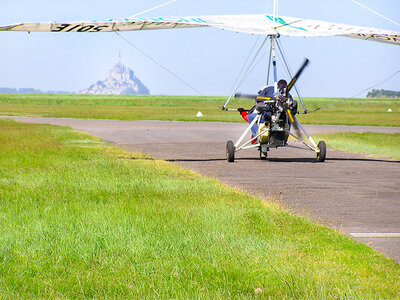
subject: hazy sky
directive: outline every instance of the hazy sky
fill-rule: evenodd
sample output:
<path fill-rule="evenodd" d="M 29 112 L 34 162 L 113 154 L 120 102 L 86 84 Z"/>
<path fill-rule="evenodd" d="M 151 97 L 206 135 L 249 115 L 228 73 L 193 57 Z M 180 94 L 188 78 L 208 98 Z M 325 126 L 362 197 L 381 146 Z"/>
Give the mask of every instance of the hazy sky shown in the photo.
<path fill-rule="evenodd" d="M 120 52 L 124 64 L 131 68 L 153 94 L 197 94 L 143 55 L 114 33 L 42 33 L 0 32 L 0 87 L 26 88 L 30 87 L 45 90 L 77 91 L 107 77 L 108 71 L 117 61 Z M 125 32 L 119 33 L 205 95 L 228 95 L 236 79 L 258 36 L 207 28 Z M 391 45 L 339 37 L 319 38 L 289 38 L 282 37 L 281 41 L 293 72 L 297 69 L 306 56 L 311 63 L 298 83 L 303 96 L 335 96 L 348 97 L 384 80 L 400 68 L 400 47 Z M 120 0 L 108 1 L 103 0 L 91 1 L 73 0 L 65 1 L 33 0 L 0 1 L 0 25 L 25 22 L 69 21 L 127 17 L 166 2 L 168 0 L 125 1 Z M 279 0 L 279 15 L 291 16 L 400 31 L 400 27 L 361 8 L 348 0 Z M 179 0 L 172 4 L 148 13 L 142 16 L 194 16 L 224 14 L 247 14 L 272 13 L 273 0 L 250 0 L 246 1 L 230 0 Z M 399 23 L 400 0 L 357 0 L 362 3 Z M 266 81 L 267 56 L 265 56 L 253 71 L 239 90 L 243 92 L 256 92 Z M 400 73 L 387 83 L 376 88 L 400 90 Z M 288 78 L 281 64 L 278 60 L 279 77 Z"/>

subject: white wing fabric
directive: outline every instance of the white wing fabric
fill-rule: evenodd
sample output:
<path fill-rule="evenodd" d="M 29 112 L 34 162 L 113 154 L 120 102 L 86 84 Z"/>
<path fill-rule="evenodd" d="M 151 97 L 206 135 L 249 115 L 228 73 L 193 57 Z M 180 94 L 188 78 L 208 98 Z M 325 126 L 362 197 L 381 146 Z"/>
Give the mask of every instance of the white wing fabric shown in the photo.
<path fill-rule="evenodd" d="M 208 27 L 214 27 L 227 30 L 252 34 L 271 35 L 278 34 L 288 36 L 310 37 L 323 36 L 341 36 L 393 44 L 400 45 L 400 32 L 391 31 L 372 28 L 355 26 L 311 20 L 289 17 L 279 17 L 275 18 L 271 15 L 221 15 L 217 16 L 187 17 L 135 18 L 69 22 L 35 23 L 24 23 L 4 26 L 0 26 L 0 31 L 7 31 L 72 32 L 100 32 L 123 31 L 146 30 L 181 28 Z"/>

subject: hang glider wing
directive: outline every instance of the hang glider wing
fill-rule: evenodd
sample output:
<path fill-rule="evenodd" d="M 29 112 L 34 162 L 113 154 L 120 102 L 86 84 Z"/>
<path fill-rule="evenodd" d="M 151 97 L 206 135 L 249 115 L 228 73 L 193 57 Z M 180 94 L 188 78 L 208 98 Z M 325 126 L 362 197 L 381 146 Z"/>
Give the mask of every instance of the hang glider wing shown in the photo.
<path fill-rule="evenodd" d="M 354 26 L 336 23 L 332 23 L 320 21 L 295 18 L 291 17 L 279 17 L 274 19 L 272 15 L 265 15 L 269 20 L 274 23 L 274 27 L 276 31 L 283 35 L 291 36 L 310 37 L 317 36 L 315 37 L 330 36 L 340 36 L 360 39 L 386 43 L 400 45 L 400 32 L 391 31 L 366 27 Z"/>
<path fill-rule="evenodd" d="M 400 32 L 396 32 L 366 27 L 355 26 L 311 20 L 289 17 L 279 17 L 275 18 L 271 15 L 221 15 L 219 16 L 189 17 L 153 18 L 138 18 L 116 19 L 72 22 L 34 23 L 24 23 L 4 26 L 0 26 L 0 31 L 7 31 L 72 32 L 101 32 L 124 31 L 164 29 L 184 28 L 207 27 L 214 27 L 227 30 L 252 34 L 269 35 L 274 35 L 279 34 L 287 36 L 312 37 L 321 36 L 341 36 L 393 44 L 400 45 Z"/>

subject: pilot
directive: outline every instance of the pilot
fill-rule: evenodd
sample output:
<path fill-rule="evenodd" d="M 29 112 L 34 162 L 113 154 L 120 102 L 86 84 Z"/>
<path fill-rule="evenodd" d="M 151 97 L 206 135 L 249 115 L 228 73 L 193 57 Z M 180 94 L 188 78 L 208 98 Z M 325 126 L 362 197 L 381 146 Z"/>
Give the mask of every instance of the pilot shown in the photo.
<path fill-rule="evenodd" d="M 287 97 L 287 103 L 293 115 L 296 115 L 297 113 L 297 101 L 292 98 L 292 97 L 288 92 Z M 284 93 L 284 89 L 287 88 L 287 84 L 286 80 L 282 79 L 279 81 L 278 82 L 278 91 L 282 94 Z"/>
<path fill-rule="evenodd" d="M 264 105 L 263 109 L 264 111 L 263 115 L 260 121 L 265 123 L 264 116 L 267 116 L 271 113 L 267 111 L 270 109 L 262 101 L 251 108 L 248 112 L 242 108 L 238 108 L 238 110 L 244 120 L 250 124 L 254 119 L 262 110 L 257 105 Z M 284 89 L 287 88 L 287 81 L 283 79 L 278 81 L 277 86 L 279 93 L 274 93 L 274 86 L 265 86 L 259 90 L 258 95 L 263 97 L 274 98 L 284 93 Z M 292 96 L 288 93 L 288 103 L 294 115 L 297 113 L 297 101 L 293 100 Z M 252 133 L 252 138 L 257 135 L 258 125 L 254 124 L 251 129 Z M 256 139 L 251 142 L 254 144 L 257 142 Z"/>

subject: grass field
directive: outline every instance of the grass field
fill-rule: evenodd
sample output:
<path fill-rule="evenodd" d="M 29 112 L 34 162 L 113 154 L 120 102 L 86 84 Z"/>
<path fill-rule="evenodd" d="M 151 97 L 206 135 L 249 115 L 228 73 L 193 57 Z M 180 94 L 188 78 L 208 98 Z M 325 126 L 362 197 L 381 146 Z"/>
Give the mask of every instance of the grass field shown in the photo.
<path fill-rule="evenodd" d="M 321 135 L 316 135 L 313 137 L 317 140 L 322 140 L 326 141 L 328 146 L 338 150 L 356 153 L 360 153 L 375 156 L 386 157 L 391 158 L 396 160 L 400 160 L 400 133 L 387 134 L 367 132 L 365 133 L 340 133 Z"/>
<path fill-rule="evenodd" d="M 400 294 L 400 266 L 367 246 L 303 218 L 293 216 L 273 202 L 267 202 L 254 198 L 211 179 L 146 156 L 130 153 L 82 133 L 63 127 L 17 123 L 0 119 L 0 297 L 5 298 L 223 298 L 270 298 L 345 299 L 398 298 Z"/>
<path fill-rule="evenodd" d="M 305 124 L 351 125 L 374 126 L 391 126 L 400 127 L 400 99 L 375 99 L 365 98 L 363 99 L 353 99 L 344 101 L 339 104 L 305 115 L 299 115 L 298 117 L 301 122 Z M 320 107 L 334 104 L 342 99 L 326 98 L 317 99 L 313 98 L 305 98 L 305 102 L 308 110 L 312 111 Z M 393 112 L 387 112 L 390 108 Z"/>
<path fill-rule="evenodd" d="M 225 103 L 226 97 L 164 96 L 120 96 L 74 95 L 52 95 L 38 94 L 28 95 L 0 94 L 0 115 L 13 115 L 101 119 L 140 120 L 170 120 L 193 121 L 208 121 L 241 122 L 242 120 L 238 113 L 221 111 L 218 107 Z M 305 124 L 333 124 L 379 126 L 400 126 L 400 101 L 395 99 L 351 99 L 337 105 L 305 115 L 299 115 L 299 120 Z M 332 98 L 304 98 L 308 111 L 316 110 L 316 108 L 332 104 L 340 100 Z M 233 99 L 229 106 L 233 108 L 243 107 L 250 108 L 254 101 Z M 195 118 L 198 110 L 204 114 L 203 118 Z M 390 107 L 391 113 L 386 112 Z"/>

